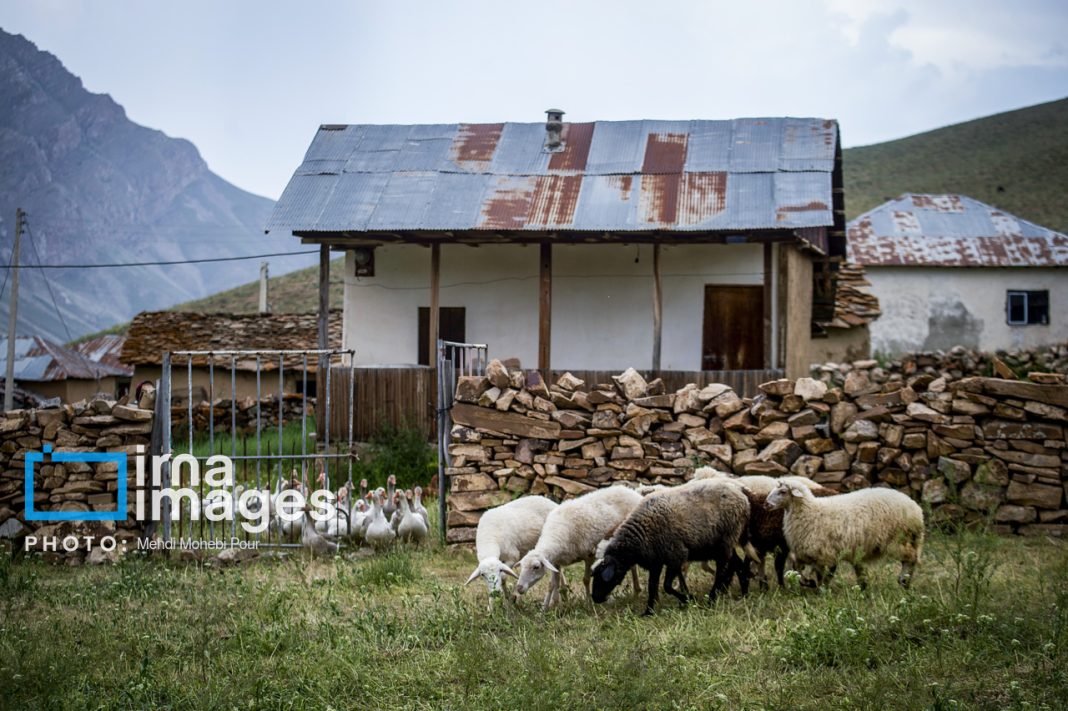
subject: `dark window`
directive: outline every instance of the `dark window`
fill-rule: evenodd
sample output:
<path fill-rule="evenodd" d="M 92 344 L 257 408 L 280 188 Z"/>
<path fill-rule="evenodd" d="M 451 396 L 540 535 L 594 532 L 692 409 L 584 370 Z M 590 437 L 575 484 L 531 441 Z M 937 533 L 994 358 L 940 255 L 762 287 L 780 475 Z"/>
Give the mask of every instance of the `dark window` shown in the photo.
<path fill-rule="evenodd" d="M 439 307 L 439 339 L 458 342 L 465 342 L 465 307 Z M 418 363 L 422 365 L 429 365 L 429 319 L 430 311 L 429 307 L 419 307 L 418 312 Z"/>
<path fill-rule="evenodd" d="M 1007 323 L 1011 325 L 1049 325 L 1049 297 L 1048 290 L 1034 291 L 1025 291 L 1009 290 L 1007 294 L 1006 307 Z"/>

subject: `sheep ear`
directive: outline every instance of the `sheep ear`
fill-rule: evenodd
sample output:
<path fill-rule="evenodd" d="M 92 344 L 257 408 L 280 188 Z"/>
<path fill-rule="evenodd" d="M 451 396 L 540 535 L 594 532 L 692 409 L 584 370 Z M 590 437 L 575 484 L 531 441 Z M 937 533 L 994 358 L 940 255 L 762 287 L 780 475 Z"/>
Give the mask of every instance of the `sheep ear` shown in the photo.
<path fill-rule="evenodd" d="M 469 577 L 464 584 L 465 586 L 469 584 L 479 577 L 480 573 L 479 568 L 476 568 L 472 574 Z"/>
<path fill-rule="evenodd" d="M 800 488 L 796 487 L 794 487 L 790 489 L 792 496 L 797 497 L 803 497 L 803 493 Z"/>
<path fill-rule="evenodd" d="M 504 574 L 512 577 L 518 580 L 519 576 L 508 566 L 503 563 L 500 568 L 500 572 Z"/>
<path fill-rule="evenodd" d="M 550 562 L 546 560 L 544 564 L 547 569 L 553 573 L 560 573 L 559 569 Z"/>

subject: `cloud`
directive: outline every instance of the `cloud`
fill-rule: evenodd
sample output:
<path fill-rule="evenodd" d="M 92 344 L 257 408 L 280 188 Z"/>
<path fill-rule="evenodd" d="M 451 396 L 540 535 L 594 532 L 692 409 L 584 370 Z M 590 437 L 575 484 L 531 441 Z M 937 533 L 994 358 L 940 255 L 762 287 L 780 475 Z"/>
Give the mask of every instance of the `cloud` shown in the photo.
<path fill-rule="evenodd" d="M 902 1 L 891 3 L 868 0 L 825 0 L 825 6 L 836 29 L 854 46 L 861 45 L 865 26 L 879 16 L 895 14 L 905 19 L 889 36 L 890 45 L 908 52 L 914 66 L 932 65 L 949 78 L 965 73 L 1015 67 L 1068 67 L 1068 58 L 1061 39 L 1068 24 L 1068 7 L 1059 2 L 1026 0 L 1010 4 L 992 0 L 950 0 L 935 2 Z"/>

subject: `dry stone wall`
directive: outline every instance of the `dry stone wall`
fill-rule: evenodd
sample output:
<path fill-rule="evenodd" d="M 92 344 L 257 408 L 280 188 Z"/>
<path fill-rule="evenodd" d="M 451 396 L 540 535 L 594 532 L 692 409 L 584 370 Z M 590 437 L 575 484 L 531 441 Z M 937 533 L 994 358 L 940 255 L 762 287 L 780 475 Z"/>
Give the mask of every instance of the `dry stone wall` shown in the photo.
<path fill-rule="evenodd" d="M 0 416 L 0 539 L 18 540 L 29 534 L 61 537 L 114 536 L 118 542 L 135 540 L 143 533 L 134 516 L 135 491 L 134 460 L 137 445 L 148 445 L 153 425 L 153 411 L 102 399 L 49 409 L 9 411 Z M 127 520 L 123 522 L 105 521 L 83 522 L 38 522 L 25 520 L 26 494 L 24 484 L 26 453 L 43 451 L 44 445 L 51 445 L 53 452 L 125 452 L 127 456 Z M 34 509 L 41 511 L 83 512 L 116 510 L 119 470 L 116 462 L 91 463 L 79 462 L 50 463 L 46 460 L 39 466 L 34 479 Z M 79 549 L 63 556 L 65 560 L 77 562 L 84 556 L 84 540 Z M 97 547 L 91 555 L 105 555 Z M 59 558 L 62 552 L 48 555 Z"/>
<path fill-rule="evenodd" d="M 976 377 L 953 380 L 931 372 L 879 373 L 875 361 L 859 361 L 847 369 L 818 370 L 821 378 L 784 379 L 762 384 L 758 397 L 744 400 L 726 385 L 690 386 L 668 393 L 659 379 L 648 382 L 632 368 L 613 378 L 613 382 L 589 385 L 568 374 L 550 385 L 535 371 L 510 371 L 494 360 L 485 375 L 461 377 L 457 385 L 450 444 L 448 540 L 455 543 L 472 541 L 481 512 L 523 494 L 543 494 L 560 500 L 618 482 L 678 484 L 692 477 L 695 467 L 708 464 L 739 474 L 800 474 L 842 491 L 874 486 L 892 486 L 929 505 L 932 521 L 978 521 L 990 517 L 1004 533 L 1063 535 L 1068 531 L 1068 445 L 1068 388 L 1060 375 L 1036 374 L 1033 382 Z"/>
<path fill-rule="evenodd" d="M 235 424 L 238 433 L 248 434 L 256 431 L 258 423 L 261 432 L 276 429 L 281 418 L 282 424 L 301 421 L 302 413 L 306 405 L 308 417 L 313 416 L 315 409 L 315 398 L 310 397 L 305 400 L 300 394 L 287 393 L 282 395 L 280 413 L 279 398 L 275 395 L 265 397 L 258 401 L 253 397 L 240 398 L 235 401 L 230 399 L 217 399 L 210 405 L 206 400 L 193 404 L 192 417 L 194 432 L 207 433 L 212 427 L 215 433 L 229 432 Z M 187 404 L 171 406 L 172 427 L 176 433 L 189 432 L 186 428 L 191 411 Z"/>

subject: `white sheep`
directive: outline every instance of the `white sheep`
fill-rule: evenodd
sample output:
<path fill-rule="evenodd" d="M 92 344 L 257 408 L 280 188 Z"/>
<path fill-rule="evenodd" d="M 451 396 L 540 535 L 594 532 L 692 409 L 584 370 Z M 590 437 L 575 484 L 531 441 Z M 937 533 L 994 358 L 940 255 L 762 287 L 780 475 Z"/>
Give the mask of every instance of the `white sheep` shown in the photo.
<path fill-rule="evenodd" d="M 908 587 L 921 555 L 924 537 L 924 519 L 921 507 L 905 494 L 892 489 L 872 488 L 817 499 L 807 487 L 782 483 L 768 495 L 767 502 L 770 509 L 784 509 L 783 530 L 787 544 L 799 564 L 813 566 L 817 584 L 829 583 L 840 560 L 850 561 L 862 588 L 867 586 L 862 563 L 888 555 L 902 562 L 902 568 L 898 581 L 904 587 Z"/>
<path fill-rule="evenodd" d="M 819 490 L 824 488 L 819 484 L 808 477 L 797 475 L 787 475 L 777 478 L 764 475 L 753 475 L 735 476 L 730 473 L 719 470 L 706 465 L 695 470 L 693 480 L 720 478 L 725 478 L 743 486 L 755 494 L 766 496 L 782 482 L 786 482 L 795 485 L 802 485 L 812 490 Z"/>
<path fill-rule="evenodd" d="M 476 552 L 479 562 L 464 585 L 469 584 L 479 577 L 483 578 L 490 596 L 489 606 L 492 610 L 493 597 L 498 595 L 506 596 L 505 576 L 519 577 L 511 568 L 536 545 L 546 518 L 557 507 L 556 503 L 542 496 L 525 496 L 487 511 L 481 516 L 476 533 Z"/>
<path fill-rule="evenodd" d="M 585 562 L 584 585 L 588 597 L 590 593 L 591 567 L 595 559 L 597 546 L 602 540 L 611 536 L 644 498 L 636 491 L 626 486 L 616 485 L 594 491 L 565 502 L 548 514 L 537 545 L 521 559 L 519 580 L 516 586 L 516 598 L 524 593 L 547 573 L 551 573 L 551 583 L 543 602 L 543 607 L 548 608 L 558 596 L 561 580 L 560 569 L 578 561 Z M 633 580 L 637 589 L 636 572 Z"/>

